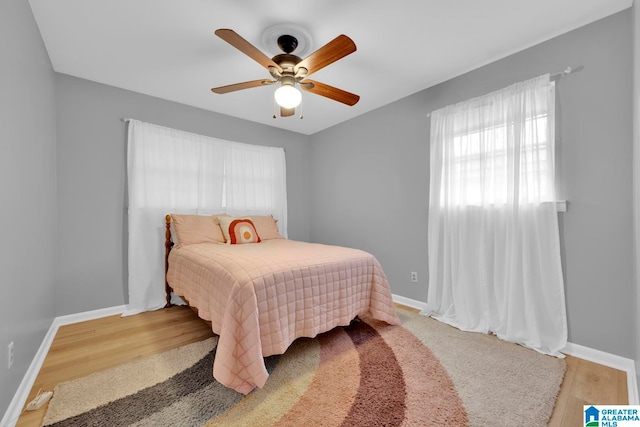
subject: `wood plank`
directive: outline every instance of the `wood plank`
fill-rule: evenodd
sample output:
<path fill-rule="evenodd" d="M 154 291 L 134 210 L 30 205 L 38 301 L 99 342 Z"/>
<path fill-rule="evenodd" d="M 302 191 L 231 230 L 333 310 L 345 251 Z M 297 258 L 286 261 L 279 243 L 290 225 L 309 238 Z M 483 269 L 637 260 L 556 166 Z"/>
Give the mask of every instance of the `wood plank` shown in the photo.
<path fill-rule="evenodd" d="M 615 404 L 619 403 L 618 390 L 618 375 L 617 370 L 585 360 L 580 360 L 575 379 L 574 390 L 574 395 L 588 404 Z"/>
<path fill-rule="evenodd" d="M 618 370 L 578 358 L 567 356 L 567 370 L 549 425 L 554 427 L 573 426 L 582 425 L 584 405 L 601 405 L 612 404 L 621 405 L 628 404 L 628 397 L 626 372 Z"/>
<path fill-rule="evenodd" d="M 569 398 L 564 413 L 563 422 L 562 426 L 583 426 L 583 411 L 584 405 L 591 404 L 586 401 L 579 398 L 572 394 Z"/>
<path fill-rule="evenodd" d="M 566 356 L 567 367 L 561 388 L 559 392 L 553 412 L 548 425 L 552 427 L 562 427 L 568 425 L 564 423 L 564 419 L 567 405 L 571 397 L 571 392 L 573 385 L 576 371 L 578 367 L 579 359 L 571 356 Z"/>
<path fill-rule="evenodd" d="M 628 405 L 629 403 L 628 391 L 627 376 L 626 372 L 618 370 L 617 373 L 618 377 L 617 400 L 618 404 L 624 405 Z"/>

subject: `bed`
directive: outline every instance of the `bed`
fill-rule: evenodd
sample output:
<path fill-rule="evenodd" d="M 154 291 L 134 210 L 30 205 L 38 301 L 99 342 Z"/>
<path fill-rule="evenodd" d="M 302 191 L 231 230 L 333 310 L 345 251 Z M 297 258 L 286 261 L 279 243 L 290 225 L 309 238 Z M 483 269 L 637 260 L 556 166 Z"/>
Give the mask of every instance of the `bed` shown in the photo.
<path fill-rule="evenodd" d="M 368 313 L 373 317 L 391 324 L 400 324 L 394 307 L 388 281 L 378 261 L 369 253 L 355 249 L 283 239 L 273 228 L 265 229 L 256 217 L 231 219 L 245 223 L 223 235 L 223 240 L 232 242 L 235 230 L 239 239 L 250 237 L 250 242 L 223 243 L 217 234 L 212 238 L 191 240 L 187 245 L 182 238 L 186 235 L 184 231 L 176 230 L 181 242 L 175 245 L 172 230 L 184 216 L 166 215 L 165 259 L 167 306 L 172 291 L 186 300 L 202 319 L 210 322 L 213 332 L 219 336 L 212 375 L 222 384 L 244 394 L 264 385 L 268 377 L 263 358 L 271 355 L 282 354 L 297 337 L 311 337 L 339 326 L 347 326 L 356 316 Z M 223 231 L 229 225 L 229 218 L 213 217 Z M 206 230 L 210 230 L 209 220 L 200 216 L 188 219 L 206 223 Z M 271 238 L 260 239 L 260 234 Z M 198 231 L 189 237 L 202 234 Z M 201 224 L 196 230 L 205 229 Z"/>

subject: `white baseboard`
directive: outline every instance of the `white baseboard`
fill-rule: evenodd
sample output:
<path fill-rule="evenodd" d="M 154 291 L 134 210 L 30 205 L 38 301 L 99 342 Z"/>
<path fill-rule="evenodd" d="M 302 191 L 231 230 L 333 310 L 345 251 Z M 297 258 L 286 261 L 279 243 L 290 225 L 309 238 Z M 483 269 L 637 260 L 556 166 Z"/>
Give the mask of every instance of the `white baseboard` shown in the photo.
<path fill-rule="evenodd" d="M 0 427 L 11 427 L 15 425 L 22 411 L 32 387 L 45 359 L 51 345 L 60 326 L 71 324 L 94 319 L 115 315 L 122 314 L 127 307 L 123 305 L 114 307 L 96 310 L 80 313 L 56 317 L 53 321 L 20 384 L 11 402 L 0 423 Z"/>
<path fill-rule="evenodd" d="M 403 305 L 420 310 L 422 310 L 426 308 L 426 303 L 412 299 L 401 296 L 394 294 L 392 294 L 392 298 L 394 302 Z"/>
<path fill-rule="evenodd" d="M 636 405 L 640 404 L 638 392 L 638 380 L 636 374 L 636 368 L 634 360 L 615 355 L 598 350 L 567 342 L 567 346 L 563 349 L 562 353 L 606 366 L 623 371 L 627 372 L 627 382 L 629 405 Z"/>
<path fill-rule="evenodd" d="M 636 364 L 634 360 L 622 357 L 576 344 L 571 343 L 567 343 L 567 346 L 563 349 L 562 353 L 623 371 L 627 373 L 627 382 L 629 405 L 640 405 L 638 389 L 638 378 L 636 375 Z M 397 295 L 391 295 L 395 303 L 422 310 L 426 307 L 426 303 Z"/>
<path fill-rule="evenodd" d="M 121 315 L 126 309 L 127 305 L 118 306 L 100 309 L 79 313 L 61 316 L 55 318 L 53 323 L 56 324 L 56 329 L 61 326 L 71 324 L 82 322 L 115 315 Z"/>

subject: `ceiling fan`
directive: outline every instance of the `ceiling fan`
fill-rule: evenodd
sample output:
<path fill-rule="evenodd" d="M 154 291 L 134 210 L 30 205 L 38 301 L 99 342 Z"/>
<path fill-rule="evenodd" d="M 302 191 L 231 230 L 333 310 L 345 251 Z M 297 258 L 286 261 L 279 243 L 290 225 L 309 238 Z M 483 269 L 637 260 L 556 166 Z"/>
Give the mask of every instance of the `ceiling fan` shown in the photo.
<path fill-rule="evenodd" d="M 266 85 L 280 84 L 274 94 L 275 100 L 280 107 L 280 117 L 287 117 L 295 114 L 295 108 L 301 103 L 301 93 L 297 88 L 352 106 L 359 102 L 360 96 L 317 81 L 307 79 L 307 77 L 323 68 L 356 51 L 356 45 L 347 35 L 340 35 L 303 59 L 292 53 L 298 45 L 298 40 L 292 35 L 283 35 L 278 38 L 277 43 L 283 53 L 270 58 L 263 53 L 231 29 L 218 29 L 214 33 L 222 39 L 253 59 L 269 71 L 273 79 L 261 79 L 212 88 L 212 92 L 220 94 Z"/>

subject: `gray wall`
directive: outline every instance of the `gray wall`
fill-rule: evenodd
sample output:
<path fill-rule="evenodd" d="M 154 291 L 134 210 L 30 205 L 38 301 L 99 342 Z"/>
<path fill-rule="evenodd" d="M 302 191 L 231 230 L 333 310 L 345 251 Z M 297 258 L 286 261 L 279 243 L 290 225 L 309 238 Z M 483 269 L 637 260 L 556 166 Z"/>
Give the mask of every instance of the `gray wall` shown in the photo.
<path fill-rule="evenodd" d="M 428 283 L 427 247 L 427 220 L 429 177 L 429 123 L 426 114 L 440 107 L 477 96 L 544 73 L 561 71 L 568 65 L 583 68 L 557 82 L 559 156 L 558 161 L 560 196 L 570 201 L 568 212 L 560 215 L 570 342 L 631 358 L 635 355 L 633 328 L 635 303 L 632 298 L 634 294 L 632 216 L 632 114 L 632 29 L 631 10 L 626 10 L 453 79 L 312 136 L 312 164 L 311 240 L 360 247 L 377 256 L 389 277 L 393 293 L 425 302 Z M 419 272 L 419 284 L 410 283 L 410 270 Z"/>
<path fill-rule="evenodd" d="M 4 414 L 34 355 L 39 347 L 54 316 L 54 285 L 56 218 L 55 116 L 54 111 L 54 74 L 28 2 L 23 0 L 1 0 L 0 5 L 0 130 L 0 222 L 2 226 L 3 243 L 0 247 L 0 269 L 2 276 L 1 286 L 3 301 L 0 311 L 0 416 Z M 15 344 L 15 362 L 10 371 L 7 367 L 7 346 L 12 340 Z"/>
<path fill-rule="evenodd" d="M 635 306 L 636 319 L 634 332 L 636 348 L 635 349 L 636 373 L 638 376 L 638 383 L 640 383 L 640 272 L 637 270 L 640 265 L 640 7 L 637 0 L 633 4 L 632 8 L 633 18 L 633 54 L 634 61 L 633 68 L 633 135 L 634 165 L 634 192 L 635 258 L 634 257 L 636 291 Z"/>
<path fill-rule="evenodd" d="M 290 239 L 309 240 L 309 137 L 234 118 L 61 74 L 56 74 L 56 90 L 59 228 L 58 253 L 58 274 L 56 280 L 56 306 L 58 315 L 62 315 L 124 304 L 127 300 L 126 264 L 127 260 L 126 199 L 126 128 L 122 118 L 131 118 L 196 133 L 244 143 L 285 147 L 286 152 L 288 192 L 288 230 Z"/>

